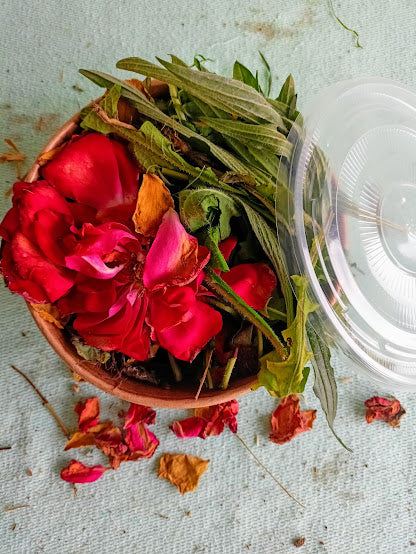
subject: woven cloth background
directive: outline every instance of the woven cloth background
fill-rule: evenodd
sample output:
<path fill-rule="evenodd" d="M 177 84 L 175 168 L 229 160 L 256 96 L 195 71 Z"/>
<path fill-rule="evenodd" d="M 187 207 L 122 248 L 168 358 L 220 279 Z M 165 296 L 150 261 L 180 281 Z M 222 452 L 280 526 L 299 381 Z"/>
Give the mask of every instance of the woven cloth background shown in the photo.
<path fill-rule="evenodd" d="M 408 412 L 399 431 L 377 422 L 370 425 L 365 423 L 363 401 L 376 393 L 388 393 L 354 375 L 352 368 L 336 364 L 340 396 L 337 431 L 354 452 L 350 455 L 333 439 L 320 410 L 313 430 L 280 447 L 268 441 L 269 418 L 276 402 L 262 390 L 240 399 L 239 433 L 273 474 L 307 507 L 302 509 L 286 496 L 230 432 L 204 441 L 195 438 L 180 443 L 167 428 L 172 419 L 187 416 L 185 411 L 159 410 L 154 430 L 161 443 L 154 459 L 122 465 L 117 472 L 109 472 L 98 482 L 79 486 L 76 499 L 70 486 L 59 479 L 59 471 L 72 457 L 63 451 L 65 440 L 47 410 L 20 376 L 9 368 L 12 363 L 29 374 L 70 428 L 76 424 L 73 406 L 78 399 L 98 393 L 90 384 L 81 384 L 79 393 L 74 392 L 70 375 L 40 335 L 20 298 L 0 287 L 0 446 L 10 445 L 13 449 L 0 451 L 0 551 L 6 553 L 157 553 L 188 554 L 289 553 L 295 551 L 293 541 L 300 536 L 307 539 L 299 551 L 311 553 L 396 553 L 416 551 L 415 490 L 416 397 L 401 393 L 399 397 Z M 13 139 L 31 160 L 62 122 L 97 95 L 97 89 L 77 73 L 78 66 L 112 72 L 117 59 L 135 54 L 148 59 L 173 53 L 188 60 L 200 53 L 215 60 L 210 67 L 227 75 L 235 58 L 254 68 L 260 62 L 256 51 L 261 50 L 272 65 L 274 78 L 280 83 L 290 71 L 294 75 L 301 106 L 323 87 L 341 79 L 370 73 L 395 78 L 409 85 L 416 85 L 414 50 L 416 39 L 416 8 L 414 0 L 334 1 L 336 12 L 345 23 L 359 31 L 363 49 L 356 49 L 353 37 L 335 21 L 325 0 L 192 1 L 74 0 L 70 2 L 23 0 L 0 0 L 0 137 Z M 212 460 L 198 490 L 182 497 L 174 487 L 156 476 L 158 457 L 163 452 L 184 452 Z M 15 180 L 15 169 L 2 165 L 1 170 L 0 217 L 4 215 L 11 201 L 3 195 Z M 98 392 L 104 416 L 115 416 L 125 403 Z M 104 461 L 96 451 L 75 453 L 86 463 Z M 305 393 L 304 406 L 319 408 L 310 387 Z M 19 510 L 4 511 L 23 504 Z M 353 382 L 340 381 L 353 376 Z"/>

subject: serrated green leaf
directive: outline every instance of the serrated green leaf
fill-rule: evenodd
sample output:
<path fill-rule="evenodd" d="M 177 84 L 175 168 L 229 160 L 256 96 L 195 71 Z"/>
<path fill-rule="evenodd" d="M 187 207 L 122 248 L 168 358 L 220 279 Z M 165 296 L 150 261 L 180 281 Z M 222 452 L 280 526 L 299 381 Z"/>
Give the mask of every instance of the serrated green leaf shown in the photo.
<path fill-rule="evenodd" d="M 219 191 L 206 188 L 200 189 L 187 189 L 179 192 L 180 213 L 181 219 L 185 226 L 193 233 L 206 226 L 219 228 L 219 240 L 223 240 L 228 237 L 231 233 L 230 221 L 232 217 L 237 217 L 242 215 L 235 201 L 227 195 Z"/>
<path fill-rule="evenodd" d="M 335 432 L 334 425 L 337 409 L 338 398 L 337 389 L 334 373 L 331 363 L 331 354 L 328 347 L 319 335 L 310 324 L 307 324 L 307 334 L 309 343 L 313 356 L 311 360 L 315 375 L 315 380 L 313 390 L 320 402 L 330 428 L 335 437 L 343 447 L 350 451 L 352 450 L 345 445 Z"/>
<path fill-rule="evenodd" d="M 272 124 L 252 124 L 230 119 L 221 119 L 209 117 L 204 117 L 200 120 L 221 134 L 238 140 L 245 145 L 249 145 L 253 149 L 257 147 L 272 150 L 275 155 L 289 158 L 292 150 L 292 146 L 283 134 L 277 131 L 276 126 Z"/>
<path fill-rule="evenodd" d="M 289 278 L 285 256 L 282 250 L 277 237 L 277 231 L 272 229 L 263 218 L 259 215 L 257 211 L 248 206 L 244 201 L 240 201 L 244 208 L 252 228 L 261 246 L 275 269 L 280 285 L 285 301 L 286 306 L 287 324 L 291 325 L 293 318 L 293 296 L 292 289 Z"/>
<path fill-rule="evenodd" d="M 260 370 L 258 376 L 258 381 L 254 388 L 265 386 L 272 396 L 282 397 L 303 392 L 306 380 L 305 375 L 305 366 L 313 354 L 307 350 L 306 322 L 308 314 L 316 309 L 317 305 L 312 303 L 307 295 L 308 281 L 306 277 L 292 276 L 296 291 L 297 301 L 296 316 L 292 323 L 282 334 L 284 339 L 290 348 L 289 356 L 283 362 L 277 352 L 273 351 L 260 358 Z"/>
<path fill-rule="evenodd" d="M 201 72 L 188 68 L 180 66 L 158 59 L 161 64 L 168 70 L 170 76 L 163 76 L 164 82 L 172 83 L 213 106 L 253 122 L 261 120 L 279 125 L 279 117 L 262 95 L 249 86 L 239 81 L 224 77 L 208 72 Z M 136 59 L 135 68 L 141 73 L 147 71 L 148 63 L 141 65 L 142 60 Z M 118 63 L 119 67 L 126 69 L 125 59 Z"/>
<path fill-rule="evenodd" d="M 84 129 L 88 129 L 93 130 L 102 134 L 108 134 L 113 131 L 111 125 L 102 120 L 93 108 L 89 107 L 84 109 L 81 113 L 82 122 L 80 126 Z M 109 118 L 118 119 L 118 103 L 121 93 L 121 87 L 115 83 L 100 102 L 99 105 L 104 111 Z"/>

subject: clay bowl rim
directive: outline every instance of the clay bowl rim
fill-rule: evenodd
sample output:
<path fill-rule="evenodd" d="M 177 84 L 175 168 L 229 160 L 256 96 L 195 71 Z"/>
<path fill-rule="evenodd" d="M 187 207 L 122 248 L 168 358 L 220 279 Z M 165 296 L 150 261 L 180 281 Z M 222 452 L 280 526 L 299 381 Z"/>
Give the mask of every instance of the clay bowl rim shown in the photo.
<path fill-rule="evenodd" d="M 105 392 L 130 402 L 155 407 L 177 409 L 193 408 L 213 405 L 229 401 L 249 392 L 256 380 L 256 375 L 240 379 L 230 384 L 227 390 L 203 390 L 195 400 L 196 387 L 177 386 L 177 388 L 165 389 L 124 376 L 112 376 L 97 363 L 87 361 L 79 356 L 73 346 L 66 341 L 62 331 L 53 324 L 46 321 L 27 303 L 28 308 L 39 329 L 50 345 L 71 370 L 93 385 Z M 41 151 L 25 177 L 25 181 L 31 183 L 38 179 L 40 166 L 38 159 L 40 155 L 57 147 L 72 136 L 79 126 L 80 115 L 78 112 L 70 119 L 54 134 Z"/>

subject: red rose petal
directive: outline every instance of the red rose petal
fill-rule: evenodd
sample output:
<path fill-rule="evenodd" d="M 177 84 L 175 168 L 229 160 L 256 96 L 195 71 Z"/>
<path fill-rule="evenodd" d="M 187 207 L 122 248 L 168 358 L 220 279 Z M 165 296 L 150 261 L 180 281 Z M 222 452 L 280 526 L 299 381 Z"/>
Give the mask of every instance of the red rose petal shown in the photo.
<path fill-rule="evenodd" d="M 74 410 L 79 416 L 78 422 L 78 426 L 81 431 L 87 432 L 89 428 L 94 426 L 98 424 L 100 411 L 98 397 L 87 398 L 85 401 L 79 401 L 76 405 Z"/>
<path fill-rule="evenodd" d="M 369 424 L 374 420 L 382 420 L 394 427 L 399 427 L 401 417 L 406 413 L 399 402 L 396 398 L 388 399 L 376 396 L 375 396 L 365 401 L 365 406 L 367 407 L 366 416 L 366 420 Z"/>
<path fill-rule="evenodd" d="M 174 433 L 177 437 L 181 439 L 185 438 L 198 437 L 205 439 L 205 429 L 208 421 L 201 417 L 191 417 L 180 421 L 174 421 L 169 427 Z"/>
<path fill-rule="evenodd" d="M 277 282 L 276 276 L 269 266 L 263 263 L 253 263 L 251 264 L 242 264 L 235 266 L 228 272 L 223 272 L 220 277 L 248 304 L 253 308 L 257 310 L 264 309 L 270 297 L 273 290 L 276 286 Z"/>
<path fill-rule="evenodd" d="M 125 416 L 125 422 L 124 429 L 127 429 L 138 423 L 151 424 L 155 424 L 156 412 L 152 408 L 142 405 L 131 403 L 129 408 Z"/>
<path fill-rule="evenodd" d="M 131 201 L 134 187 L 138 190 L 137 182 L 138 170 L 137 166 L 131 161 L 126 148 L 105 136 L 97 133 L 89 133 L 73 139 L 42 169 L 42 173 L 46 180 L 51 184 L 64 196 L 82 204 L 101 210 L 123 204 Z"/>
<path fill-rule="evenodd" d="M 147 429 L 146 425 L 142 423 L 139 423 L 128 428 L 124 439 L 129 449 L 129 452 L 127 460 L 134 461 L 140 458 L 151 458 L 159 444 L 159 441 L 153 433 Z"/>
<path fill-rule="evenodd" d="M 68 482 L 73 483 L 86 483 L 95 481 L 99 479 L 107 469 L 101 465 L 91 466 L 86 466 L 81 462 L 72 459 L 70 462 L 68 467 L 62 469 L 60 475 L 62 479 Z"/>
<path fill-rule="evenodd" d="M 310 410 L 301 412 L 299 406 L 299 399 L 297 395 L 291 395 L 284 398 L 271 416 L 271 423 L 272 431 L 269 436 L 269 440 L 278 444 L 283 444 L 290 441 L 298 434 L 312 429 L 314 421 L 316 417 L 316 410 Z"/>

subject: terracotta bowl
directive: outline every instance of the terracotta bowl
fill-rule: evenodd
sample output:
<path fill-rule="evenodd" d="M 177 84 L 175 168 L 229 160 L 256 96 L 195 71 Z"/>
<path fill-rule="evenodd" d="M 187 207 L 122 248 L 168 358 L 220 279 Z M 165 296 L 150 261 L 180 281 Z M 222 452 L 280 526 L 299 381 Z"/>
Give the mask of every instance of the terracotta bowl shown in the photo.
<path fill-rule="evenodd" d="M 228 401 L 249 392 L 256 379 L 255 377 L 249 377 L 231 382 L 227 390 L 222 391 L 214 390 L 203 390 L 197 400 L 195 399 L 196 389 L 195 384 L 191 387 L 179 384 L 168 390 L 127 377 L 112 376 L 99 364 L 87 361 L 80 357 L 72 345 L 67 342 L 62 332 L 54 325 L 44 320 L 28 304 L 28 308 L 38 327 L 51 346 L 72 371 L 78 374 L 87 381 L 104 391 L 127 401 L 154 407 L 179 408 L 192 408 L 212 405 Z M 63 125 L 44 147 L 41 153 L 49 151 L 61 145 L 65 140 L 69 139 L 79 126 L 79 114 L 77 114 Z M 26 182 L 33 182 L 38 179 L 40 164 L 35 162 L 26 176 Z"/>

